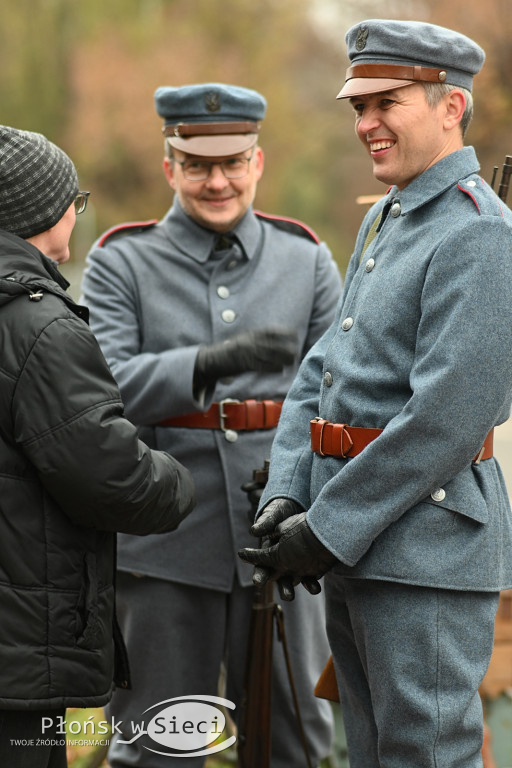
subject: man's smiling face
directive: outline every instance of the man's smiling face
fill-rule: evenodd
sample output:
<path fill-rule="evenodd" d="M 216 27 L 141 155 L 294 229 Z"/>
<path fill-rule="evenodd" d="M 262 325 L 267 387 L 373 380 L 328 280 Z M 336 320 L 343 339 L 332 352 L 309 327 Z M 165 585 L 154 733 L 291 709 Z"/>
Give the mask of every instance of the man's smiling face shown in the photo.
<path fill-rule="evenodd" d="M 356 113 L 355 126 L 356 134 L 366 148 L 373 162 L 373 173 L 377 179 L 388 185 L 396 184 L 400 190 L 446 155 L 456 150 L 463 143 L 458 132 L 448 131 L 445 119 L 449 112 L 448 105 L 450 94 L 444 97 L 433 108 L 428 104 L 423 86 L 419 82 L 392 90 L 352 97 L 350 101 Z"/>
<path fill-rule="evenodd" d="M 238 155 L 222 157 L 196 157 L 199 162 L 213 162 L 208 178 L 202 181 L 190 181 L 185 178 L 180 163 L 188 159 L 193 161 L 194 157 L 175 149 L 173 151 L 174 162 L 169 158 L 164 158 L 164 171 L 171 188 L 175 191 L 184 210 L 192 219 L 202 226 L 221 233 L 232 230 L 245 214 L 254 199 L 258 182 L 262 175 L 264 162 L 262 149 L 256 146 L 253 151 L 249 150 Z M 224 175 L 219 164 L 222 160 L 229 161 L 230 157 L 250 157 L 247 168 L 247 174 L 241 178 L 229 179 Z"/>

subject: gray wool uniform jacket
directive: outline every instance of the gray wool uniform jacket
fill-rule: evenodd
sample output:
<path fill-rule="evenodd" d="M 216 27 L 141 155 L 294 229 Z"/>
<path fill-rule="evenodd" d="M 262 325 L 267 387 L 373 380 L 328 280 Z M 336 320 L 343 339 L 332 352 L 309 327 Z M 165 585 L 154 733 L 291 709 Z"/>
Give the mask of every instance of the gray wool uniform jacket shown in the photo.
<path fill-rule="evenodd" d="M 401 191 L 395 187 L 367 214 L 358 237 L 334 323 L 307 355 L 284 405 L 272 453 L 270 477 L 260 505 L 278 496 L 293 498 L 308 509 L 308 521 L 316 536 L 342 561 L 336 570 L 343 575 L 462 590 L 492 591 L 512 587 L 512 517 L 502 473 L 495 458 L 473 463 L 490 429 L 506 420 L 510 412 L 512 379 L 512 214 L 478 174 L 479 166 L 473 148 L 467 147 L 442 159 Z M 346 460 L 311 453 L 308 434 L 309 420 L 319 416 L 333 422 L 384 429 L 358 456 Z M 376 238 L 362 255 L 365 238 L 380 210 L 384 215 Z"/>
<path fill-rule="evenodd" d="M 237 442 L 228 442 L 220 430 L 154 426 L 163 419 L 205 409 L 224 398 L 283 400 L 304 355 L 331 324 L 342 286 L 339 272 L 326 245 L 313 240 L 302 227 L 289 225 L 296 233 L 285 231 L 270 219 L 257 217 L 251 209 L 233 231 L 242 245 L 211 256 L 216 233 L 198 226 L 182 209 L 177 199 L 163 220 L 138 232 L 120 227 L 103 237 L 91 249 L 83 282 L 83 300 L 90 309 L 90 323 L 121 390 L 127 417 L 139 427 L 143 441 L 167 451 L 191 470 L 196 486 L 196 509 L 171 536 L 148 536 L 145 540 L 123 535 L 118 538 L 118 568 L 151 576 L 229 592 L 236 571 L 242 585 L 251 585 L 252 569 L 235 555 L 239 548 L 256 544 L 249 532 L 249 501 L 240 487 L 268 459 L 275 429 L 239 432 Z M 192 387 L 195 360 L 199 344 L 219 342 L 240 332 L 274 325 L 297 330 L 300 351 L 295 362 L 280 373 L 249 373 L 220 381 L 202 404 L 194 399 Z"/>

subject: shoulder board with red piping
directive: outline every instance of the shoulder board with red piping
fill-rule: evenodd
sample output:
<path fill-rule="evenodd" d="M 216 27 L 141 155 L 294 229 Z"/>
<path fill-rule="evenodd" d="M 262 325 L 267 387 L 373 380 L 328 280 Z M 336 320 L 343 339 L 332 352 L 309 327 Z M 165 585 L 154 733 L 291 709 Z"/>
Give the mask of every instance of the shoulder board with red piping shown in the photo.
<path fill-rule="evenodd" d="M 477 175 L 472 176 L 460 181 L 457 185 L 458 189 L 468 195 L 474 204 L 479 215 L 503 216 L 503 210 L 500 199 L 491 189 L 481 177 Z"/>
<path fill-rule="evenodd" d="M 318 244 L 322 241 L 312 229 L 302 222 L 291 218 L 267 214 L 260 211 L 254 211 L 255 215 L 259 218 L 269 222 L 278 228 L 289 233 L 298 235 L 306 238 Z"/>
<path fill-rule="evenodd" d="M 101 237 L 98 242 L 98 246 L 101 247 L 111 240 L 127 234 L 137 234 L 153 227 L 158 223 L 157 219 L 140 222 L 129 222 L 118 225 L 106 231 Z"/>

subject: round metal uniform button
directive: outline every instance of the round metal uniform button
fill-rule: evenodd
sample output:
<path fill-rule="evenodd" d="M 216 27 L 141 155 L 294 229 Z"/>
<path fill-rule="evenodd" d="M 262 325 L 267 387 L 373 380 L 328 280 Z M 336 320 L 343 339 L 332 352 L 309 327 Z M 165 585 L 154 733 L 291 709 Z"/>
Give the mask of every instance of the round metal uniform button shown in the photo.
<path fill-rule="evenodd" d="M 349 317 L 348 317 L 342 322 L 342 326 L 341 326 L 344 331 L 349 331 L 352 327 L 354 322 L 353 318 Z"/>
<path fill-rule="evenodd" d="M 439 502 L 443 501 L 446 497 L 446 493 L 444 489 L 440 488 L 435 490 L 431 493 L 431 497 L 434 501 Z"/>
<path fill-rule="evenodd" d="M 365 265 L 365 271 L 368 273 L 372 271 L 375 265 L 375 261 L 373 258 L 369 258 Z"/>
<path fill-rule="evenodd" d="M 222 286 L 218 286 L 217 291 L 218 296 L 223 299 L 225 299 L 229 298 L 230 294 L 229 288 L 225 286 L 221 285 Z"/>
<path fill-rule="evenodd" d="M 236 442 L 238 438 L 238 434 L 239 433 L 234 430 L 228 429 L 224 432 L 224 436 L 227 442 Z"/>
<path fill-rule="evenodd" d="M 331 387 L 333 383 L 333 379 L 332 375 L 328 370 L 324 375 L 324 382 L 325 386 L 330 387 Z"/>
<path fill-rule="evenodd" d="M 225 309 L 227 310 L 222 311 L 221 316 L 223 320 L 227 323 L 232 323 L 236 318 L 236 314 L 234 310 L 230 309 Z"/>
<path fill-rule="evenodd" d="M 397 201 L 392 205 L 390 210 L 391 216 L 395 218 L 399 216 L 400 216 L 401 210 L 401 206 L 400 202 Z"/>
<path fill-rule="evenodd" d="M 476 186 L 476 182 L 474 180 L 470 180 L 467 182 L 467 186 L 470 187 L 474 187 Z"/>

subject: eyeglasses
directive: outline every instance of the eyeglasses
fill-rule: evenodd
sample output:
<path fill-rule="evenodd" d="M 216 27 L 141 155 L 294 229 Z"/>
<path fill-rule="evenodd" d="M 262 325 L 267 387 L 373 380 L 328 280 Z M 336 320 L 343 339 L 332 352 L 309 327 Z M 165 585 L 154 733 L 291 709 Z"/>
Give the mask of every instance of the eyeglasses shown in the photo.
<path fill-rule="evenodd" d="M 90 192 L 88 191 L 79 191 L 76 196 L 74 200 L 75 213 L 76 215 L 80 214 L 84 212 L 87 206 L 88 196 L 89 198 Z"/>
<path fill-rule="evenodd" d="M 172 161 L 178 163 L 182 168 L 184 178 L 189 181 L 203 181 L 209 178 L 213 165 L 219 165 L 224 175 L 227 179 L 237 179 L 245 177 L 249 172 L 249 165 L 254 154 L 255 148 L 252 148 L 250 156 L 239 156 L 231 157 L 219 162 L 210 161 L 206 161 L 190 158 L 180 161 L 173 157 Z"/>

